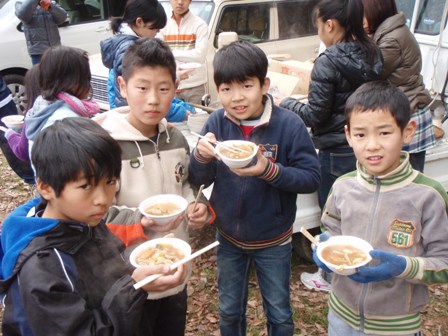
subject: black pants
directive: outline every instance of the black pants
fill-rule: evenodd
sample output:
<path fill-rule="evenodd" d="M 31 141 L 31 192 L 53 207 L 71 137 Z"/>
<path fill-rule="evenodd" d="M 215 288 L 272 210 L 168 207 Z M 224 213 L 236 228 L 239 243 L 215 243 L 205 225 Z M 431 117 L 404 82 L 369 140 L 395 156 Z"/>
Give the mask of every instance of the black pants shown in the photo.
<path fill-rule="evenodd" d="M 4 136 L 4 132 L 0 131 L 0 148 L 4 155 L 9 165 L 16 174 L 23 179 L 25 183 L 31 184 L 35 184 L 34 173 L 31 167 L 30 162 L 25 162 L 16 157 L 12 151 Z M 4 116 L 17 114 L 16 106 L 13 101 L 11 101 L 4 106 L 0 108 L 0 119 L 4 117 Z M 6 126 L 1 122 L 0 123 L 2 126 Z"/>
<path fill-rule="evenodd" d="M 157 300 L 147 300 L 145 305 L 141 323 L 140 323 L 138 335 L 153 336 L 184 336 L 185 332 L 187 305 L 187 291 L 185 287 L 183 291 L 175 295 Z"/>

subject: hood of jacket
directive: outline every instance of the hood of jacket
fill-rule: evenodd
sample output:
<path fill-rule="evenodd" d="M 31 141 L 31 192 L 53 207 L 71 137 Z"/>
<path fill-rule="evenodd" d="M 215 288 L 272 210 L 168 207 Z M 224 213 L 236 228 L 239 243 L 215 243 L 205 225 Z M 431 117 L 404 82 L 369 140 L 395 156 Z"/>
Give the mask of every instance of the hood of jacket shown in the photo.
<path fill-rule="evenodd" d="M 97 115 L 93 119 L 105 129 L 106 129 L 115 140 L 120 141 L 146 141 L 149 139 L 144 135 L 137 129 L 128 122 L 127 118 L 131 109 L 127 106 L 123 106 L 107 112 Z M 167 137 L 167 142 L 169 142 L 170 138 L 168 130 L 168 125 L 167 121 L 164 117 L 158 124 L 158 133 L 166 133 Z"/>
<path fill-rule="evenodd" d="M 47 101 L 40 95 L 36 100 L 32 108 L 28 112 L 25 120 L 26 126 L 26 136 L 29 140 L 33 140 L 45 125 L 48 119 L 53 115 L 55 111 L 62 107 L 66 103 L 62 100 L 58 100 L 51 102 Z"/>
<path fill-rule="evenodd" d="M 110 69 L 114 69 L 114 62 L 117 55 L 122 55 L 130 45 L 134 43 L 139 37 L 136 35 L 121 33 L 101 41 L 100 44 L 101 53 L 102 57 L 102 61 L 105 66 Z"/>
<path fill-rule="evenodd" d="M 377 54 L 375 56 L 373 65 L 369 64 L 366 59 L 364 50 L 361 48 L 361 44 L 359 41 L 338 43 L 328 48 L 325 52 L 328 56 L 328 58 L 340 72 L 345 79 L 355 88 L 356 88 L 366 82 L 379 78 L 382 72 L 383 66 L 381 53 L 379 49 L 376 49 Z"/>
<path fill-rule="evenodd" d="M 41 201 L 40 197 L 31 200 L 15 209 L 5 220 L 2 225 L 1 244 L 3 254 L 1 256 L 1 272 L 0 277 L 3 279 L 7 279 L 12 275 L 19 256 L 23 249 L 27 247 L 34 238 L 43 234 L 51 230 L 58 225 L 59 221 L 54 219 L 46 218 L 34 217 L 38 206 Z"/>
<path fill-rule="evenodd" d="M 44 209 L 45 205 L 40 197 L 33 199 L 22 205 L 12 212 L 3 223 L 1 239 L 2 250 L 0 279 L 11 279 L 13 275 L 19 271 L 23 263 L 31 256 L 38 251 L 51 248 L 55 248 L 70 254 L 75 254 L 84 244 L 97 235 L 96 228 L 90 228 L 87 224 L 71 221 L 63 221 L 51 218 L 43 218 L 35 215 Z M 6 286 L 9 281 L 6 281 Z"/>

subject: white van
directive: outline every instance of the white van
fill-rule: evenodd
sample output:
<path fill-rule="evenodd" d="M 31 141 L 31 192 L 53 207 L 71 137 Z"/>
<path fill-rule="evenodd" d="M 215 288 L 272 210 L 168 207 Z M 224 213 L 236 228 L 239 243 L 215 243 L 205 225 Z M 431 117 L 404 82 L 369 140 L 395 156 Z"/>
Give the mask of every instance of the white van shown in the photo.
<path fill-rule="evenodd" d="M 316 57 L 319 49 L 319 41 L 316 29 L 313 24 L 311 13 L 318 0 L 193 0 L 189 9 L 196 15 L 200 16 L 209 26 L 208 46 L 206 58 L 206 68 L 208 80 L 207 85 L 207 92 L 211 95 L 209 99 L 213 102 L 217 100 L 216 90 L 214 86 L 212 62 L 218 47 L 218 35 L 223 32 L 236 32 L 239 39 L 253 42 L 268 54 L 289 54 L 292 58 L 303 61 Z M 100 102 L 102 107 L 107 107 L 108 103 L 107 94 L 107 71 L 101 69 L 100 56 L 93 55 L 91 65 L 94 98 Z M 167 15 L 171 15 L 172 11 L 169 0 L 159 0 L 166 10 Z"/>
<path fill-rule="evenodd" d="M 223 0 L 207 1 L 192 1 L 191 11 L 200 16 L 209 24 L 209 46 L 207 54 L 208 88 L 214 102 L 214 84 L 212 74 L 212 61 L 217 48 L 218 33 L 229 31 L 237 32 L 239 39 L 246 39 L 255 43 L 263 49 L 268 55 L 286 53 L 298 60 L 306 60 L 317 56 L 319 41 L 312 23 L 311 11 L 317 1 L 305 1 Z M 423 74 L 426 86 L 432 93 L 444 112 L 448 104 L 447 97 L 448 28 L 446 24 L 446 13 L 448 0 L 396 0 L 399 10 L 406 12 L 409 26 L 414 33 L 421 47 L 423 59 Z M 315 234 L 319 233 L 320 219 L 320 210 L 317 200 L 317 193 L 311 194 L 299 194 L 297 202 L 298 208 L 293 230 L 293 246 L 296 253 L 305 260 L 312 261 L 312 253 L 308 241 L 299 231 L 303 226 Z M 435 148 L 427 152 L 425 172 L 439 181 L 448 191 L 448 174 L 446 168 L 448 164 L 448 121 L 442 124 L 447 135 L 439 141 Z M 92 78 L 95 98 L 107 106 L 107 82 L 108 70 L 102 66 L 100 55 L 91 56 Z M 192 147 L 198 139 L 190 134 L 186 125 L 179 125 Z M 169 1 L 161 1 L 169 14 L 171 10 Z"/>
<path fill-rule="evenodd" d="M 448 66 L 448 33 L 447 20 L 448 0 L 395 0 L 399 11 L 403 11 L 406 15 L 408 25 L 415 36 L 420 46 L 423 62 L 422 73 L 426 87 L 437 100 L 443 100 L 445 105 L 448 104 L 447 96 Z"/>
<path fill-rule="evenodd" d="M 121 16 L 124 8 L 124 1 L 118 0 L 77 0 L 73 1 L 59 0 L 60 5 L 67 11 L 68 15 L 67 20 L 59 29 L 62 44 L 83 49 L 90 54 L 97 54 L 100 50 L 99 42 L 112 34 L 109 28 L 110 25 L 108 20 L 110 16 Z M 13 98 L 19 110 L 23 111 L 26 102 L 25 100 L 23 82 L 25 73 L 31 66 L 31 60 L 27 50 L 25 37 L 23 31 L 21 22 L 15 15 L 15 4 L 16 0 L 7 0 L 0 9 L 0 72 L 7 84 L 13 94 Z"/>

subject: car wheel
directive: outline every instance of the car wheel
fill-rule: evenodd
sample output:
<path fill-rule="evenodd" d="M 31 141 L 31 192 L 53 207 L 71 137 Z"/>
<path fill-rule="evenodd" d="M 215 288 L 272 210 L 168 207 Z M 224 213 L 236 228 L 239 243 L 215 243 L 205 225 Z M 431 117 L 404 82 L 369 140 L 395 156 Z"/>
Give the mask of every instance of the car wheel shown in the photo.
<path fill-rule="evenodd" d="M 293 234 L 292 239 L 292 244 L 293 250 L 298 257 L 302 260 L 308 263 L 314 263 L 313 258 L 313 253 L 310 242 L 302 233 L 298 232 Z M 308 230 L 313 236 L 317 235 L 321 233 L 320 228 L 315 228 Z"/>
<path fill-rule="evenodd" d="M 26 111 L 27 100 L 25 92 L 24 80 L 24 76 L 17 74 L 10 74 L 3 76 L 3 78 L 12 94 L 13 100 L 17 108 L 18 113 L 23 115 Z"/>

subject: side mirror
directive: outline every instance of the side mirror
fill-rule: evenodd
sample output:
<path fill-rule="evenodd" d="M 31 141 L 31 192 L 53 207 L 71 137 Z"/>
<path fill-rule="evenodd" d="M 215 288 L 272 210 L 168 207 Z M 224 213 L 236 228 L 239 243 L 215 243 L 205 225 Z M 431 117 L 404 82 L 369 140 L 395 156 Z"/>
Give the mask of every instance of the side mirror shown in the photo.
<path fill-rule="evenodd" d="M 233 42 L 238 41 L 238 36 L 236 32 L 221 32 L 218 36 L 218 49 L 219 49 Z"/>

